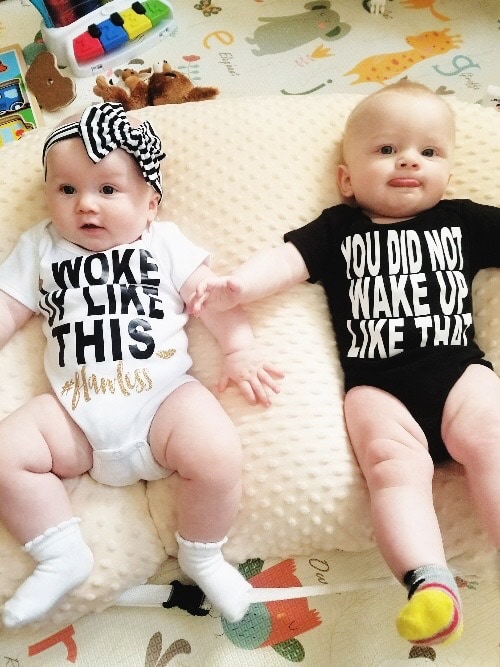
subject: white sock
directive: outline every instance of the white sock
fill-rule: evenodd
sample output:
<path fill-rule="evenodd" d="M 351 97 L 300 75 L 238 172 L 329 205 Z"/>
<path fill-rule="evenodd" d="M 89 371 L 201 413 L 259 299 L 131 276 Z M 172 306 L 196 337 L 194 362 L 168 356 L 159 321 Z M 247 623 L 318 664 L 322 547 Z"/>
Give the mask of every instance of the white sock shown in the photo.
<path fill-rule="evenodd" d="M 9 628 L 15 628 L 39 619 L 47 612 L 67 593 L 85 581 L 92 570 L 94 560 L 92 552 L 84 540 L 79 525 L 80 519 L 75 517 L 47 530 L 43 534 L 26 544 L 24 548 L 34 559 L 38 563 L 33 573 L 17 590 L 13 596 L 5 604 L 3 612 L 3 624 Z"/>
<path fill-rule="evenodd" d="M 250 602 L 248 593 L 252 588 L 251 584 L 231 565 L 224 558 L 220 549 L 228 539 L 213 543 L 204 543 L 187 541 L 176 532 L 176 538 L 179 545 L 178 560 L 181 570 L 195 582 L 229 622 L 236 622 L 242 619 L 248 609 Z"/>

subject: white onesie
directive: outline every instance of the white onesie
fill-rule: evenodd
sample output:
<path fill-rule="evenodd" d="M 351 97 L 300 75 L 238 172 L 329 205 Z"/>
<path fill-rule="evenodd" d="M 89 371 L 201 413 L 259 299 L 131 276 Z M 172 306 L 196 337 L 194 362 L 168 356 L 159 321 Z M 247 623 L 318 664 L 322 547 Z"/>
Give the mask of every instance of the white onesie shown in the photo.
<path fill-rule="evenodd" d="M 97 481 L 115 486 L 128 485 L 140 479 L 158 479 L 171 474 L 154 461 L 147 441 L 150 425 L 159 406 L 168 395 L 182 384 L 193 379 L 187 372 L 192 362 L 187 350 L 188 342 L 184 327 L 188 319 L 179 290 L 186 280 L 201 263 L 208 262 L 208 253 L 188 240 L 172 222 L 154 222 L 138 241 L 100 252 L 87 251 L 63 239 L 46 219 L 23 234 L 10 255 L 0 267 L 0 288 L 33 311 L 43 315 L 43 330 L 46 338 L 45 369 L 53 390 L 70 415 L 85 433 L 94 451 L 94 463 L 90 473 Z"/>

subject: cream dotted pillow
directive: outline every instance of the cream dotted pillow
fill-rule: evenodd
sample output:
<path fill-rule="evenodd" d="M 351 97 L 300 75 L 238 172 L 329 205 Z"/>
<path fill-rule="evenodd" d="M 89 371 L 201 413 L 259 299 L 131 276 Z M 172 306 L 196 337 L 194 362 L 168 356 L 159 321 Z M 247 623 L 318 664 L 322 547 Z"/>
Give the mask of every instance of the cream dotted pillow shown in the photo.
<path fill-rule="evenodd" d="M 220 398 L 239 430 L 245 451 L 243 505 L 225 550 L 229 560 L 307 555 L 336 550 L 359 552 L 373 547 L 367 490 L 345 434 L 342 407 L 342 379 L 322 288 L 306 284 L 247 307 L 254 329 L 268 356 L 287 372 L 280 393 L 269 410 L 248 405 L 233 387 Z M 308 222 L 339 199 L 334 179 L 343 126 L 350 109 L 361 97 L 353 95 L 320 95 L 316 96 L 226 99 L 143 109 L 135 114 L 154 123 L 169 159 L 164 161 L 164 200 L 160 217 L 176 222 L 186 235 L 212 252 L 212 268 L 225 273 L 259 249 L 282 243 L 283 232 Z M 85 534 L 96 554 L 96 565 L 90 580 L 65 599 L 47 622 L 61 624 L 110 605 L 118 593 L 149 578 L 167 554 L 175 555 L 175 476 L 163 481 L 119 489 L 100 486 L 86 475 L 67 484 Z M 447 195 L 500 205 L 500 115 L 493 110 L 452 101 L 457 116 L 458 140 L 455 171 Z M 40 154 L 47 129 L 40 129 L 1 149 L 0 202 L 0 256 L 5 255 L 23 230 L 46 216 Z M 449 559 L 465 573 L 491 572 L 492 551 L 469 503 L 465 480 L 459 465 L 436 470 L 435 497 Z M 42 340 L 38 322 L 33 322 L 1 351 L 0 417 L 46 387 L 42 367 Z M 500 368 L 500 272 L 487 270 L 475 281 L 477 337 L 491 360 Z M 32 568 L 32 563 L 5 530 L 0 529 L 0 602 L 6 599 Z M 211 388 L 217 381 L 220 356 L 216 344 L 198 321 L 189 325 L 190 347 L 194 362 L 193 373 Z"/>

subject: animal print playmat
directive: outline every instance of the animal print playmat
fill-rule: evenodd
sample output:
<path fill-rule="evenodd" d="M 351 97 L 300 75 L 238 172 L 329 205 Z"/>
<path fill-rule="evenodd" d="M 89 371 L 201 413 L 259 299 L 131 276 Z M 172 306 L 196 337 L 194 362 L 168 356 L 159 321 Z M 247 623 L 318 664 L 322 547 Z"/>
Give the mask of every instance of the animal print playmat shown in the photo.
<path fill-rule="evenodd" d="M 171 662 L 172 667 L 283 667 L 295 663 L 316 667 L 423 667 L 434 663 L 442 667 L 494 667 L 498 666 L 498 591 L 491 582 L 458 579 L 466 620 L 466 630 L 460 641 L 449 647 L 413 647 L 398 637 L 395 630 L 394 617 L 404 600 L 404 590 L 387 578 L 365 580 L 360 590 L 341 583 L 343 577 L 353 580 L 352 555 L 344 554 L 344 562 L 335 555 L 335 573 L 328 554 L 313 557 L 270 562 L 248 561 L 242 570 L 257 587 L 284 587 L 309 586 L 336 589 L 336 593 L 255 605 L 255 612 L 237 624 L 228 624 L 210 607 L 198 610 L 199 615 L 193 616 L 179 609 L 112 607 L 97 615 L 87 616 L 49 636 L 32 631 L 11 635 L 4 632 L 0 635 L 0 665 L 8 667 L 62 667 L 71 663 L 81 667 L 163 667 Z M 175 559 L 170 559 L 153 583 L 170 582 L 180 576 Z M 359 573 L 373 570 L 373 561 L 380 560 L 376 552 L 366 552 L 362 557 L 355 555 Z"/>
<path fill-rule="evenodd" d="M 266 95 L 306 95 L 328 93 L 370 93 L 385 83 L 406 76 L 418 80 L 444 95 L 454 95 L 460 100 L 475 103 L 485 99 L 488 86 L 500 87 L 499 45 L 500 37 L 500 0 L 386 0 L 384 15 L 371 15 L 368 10 L 369 0 L 223 0 L 172 0 L 176 26 L 162 42 L 133 60 L 131 66 L 140 70 L 167 59 L 172 66 L 188 75 L 195 84 L 218 86 L 223 97 Z M 38 30 L 41 17 L 29 0 L 3 0 L 0 4 L 0 46 L 17 42 L 22 46 L 28 65 L 43 46 Z M 60 119 L 96 100 L 92 92 L 94 77 L 75 78 L 75 99 L 69 106 L 44 115 L 46 124 L 53 125 Z M 119 82 L 115 67 L 104 72 L 106 78 Z M 66 67 L 61 74 L 73 78 Z"/>
<path fill-rule="evenodd" d="M 193 616 L 180 609 L 110 607 L 101 614 L 84 618 L 48 636 L 35 630 L 0 634 L 0 667 L 57 667 L 73 663 L 81 667 L 161 667 L 168 664 L 187 667 L 281 667 L 295 662 L 315 667 L 417 667 L 434 663 L 441 666 L 494 667 L 500 663 L 498 626 L 499 608 L 498 588 L 479 580 L 459 580 L 467 626 L 461 642 L 450 647 L 413 648 L 395 635 L 394 616 L 404 600 L 404 590 L 392 583 L 380 562 L 382 578 L 361 589 L 343 587 L 342 582 L 354 578 L 348 553 L 344 561 L 335 555 L 335 572 L 330 554 L 318 554 L 313 557 L 276 562 L 253 561 L 245 565 L 245 573 L 258 587 L 333 586 L 334 593 L 295 600 L 263 604 L 257 626 L 246 620 L 235 627 L 227 625 L 209 606 L 205 615 Z M 384 83 L 407 75 L 442 93 L 473 103 L 482 101 L 489 85 L 499 86 L 500 0 L 387 0 L 384 16 L 371 16 L 366 9 L 367 0 L 213 0 L 175 0 L 177 27 L 164 42 L 141 56 L 134 65 L 139 69 L 165 59 L 175 68 L 187 73 L 196 84 L 218 86 L 223 97 L 267 95 L 314 95 L 330 92 L 370 93 Z M 0 46 L 19 42 L 28 61 L 41 46 L 36 35 L 41 18 L 27 0 L 3 0 L 0 4 Z M 92 95 L 93 78 L 75 79 L 76 98 L 68 107 L 44 116 L 45 124 L 52 125 L 96 99 Z M 154 583 L 167 583 L 180 576 L 173 558 L 165 564 Z M 356 567 L 372 571 L 374 561 L 381 561 L 376 551 L 356 556 Z M 117 79 L 112 69 L 105 75 Z"/>

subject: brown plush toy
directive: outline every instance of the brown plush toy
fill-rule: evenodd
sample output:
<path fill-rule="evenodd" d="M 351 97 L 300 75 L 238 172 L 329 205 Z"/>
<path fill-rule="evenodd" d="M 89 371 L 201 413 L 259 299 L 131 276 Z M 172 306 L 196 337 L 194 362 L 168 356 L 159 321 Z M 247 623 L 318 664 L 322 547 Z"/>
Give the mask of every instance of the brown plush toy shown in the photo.
<path fill-rule="evenodd" d="M 214 87 L 203 87 L 195 86 L 187 76 L 180 72 L 172 69 L 166 61 L 162 64 L 160 71 L 154 71 L 148 78 L 144 79 L 145 70 L 138 71 L 127 69 L 122 72 L 122 78 L 128 90 L 106 81 L 105 77 L 101 75 L 97 77 L 93 92 L 107 102 L 120 102 L 126 111 L 142 108 L 146 106 L 152 106 L 168 104 L 177 104 L 186 102 L 207 100 L 216 97 L 220 91 Z"/>
<path fill-rule="evenodd" d="M 62 75 L 58 69 L 55 56 L 51 52 L 45 51 L 39 53 L 34 60 L 27 71 L 25 79 L 28 87 L 34 94 L 41 108 L 50 112 L 55 111 L 70 104 L 75 98 L 76 94 L 76 90 L 74 81 L 68 77 Z"/>

